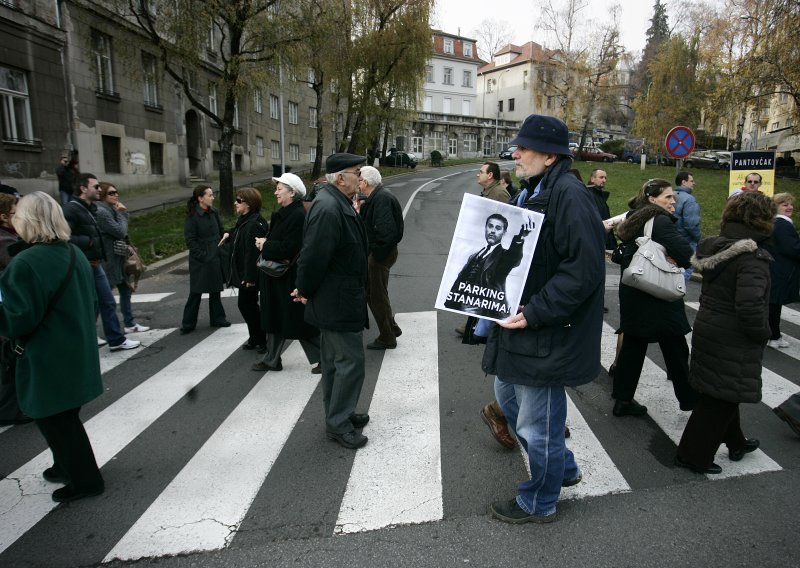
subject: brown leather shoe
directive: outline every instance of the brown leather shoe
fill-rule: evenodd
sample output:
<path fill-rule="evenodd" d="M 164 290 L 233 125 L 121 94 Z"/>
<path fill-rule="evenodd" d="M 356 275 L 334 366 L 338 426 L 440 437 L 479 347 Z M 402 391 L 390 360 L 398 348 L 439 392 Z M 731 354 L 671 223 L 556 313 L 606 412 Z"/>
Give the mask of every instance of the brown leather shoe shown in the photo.
<path fill-rule="evenodd" d="M 480 416 L 483 421 L 489 428 L 492 435 L 503 447 L 512 448 L 516 447 L 516 441 L 509 431 L 505 417 L 494 409 L 492 403 L 490 403 L 480 410 Z"/>

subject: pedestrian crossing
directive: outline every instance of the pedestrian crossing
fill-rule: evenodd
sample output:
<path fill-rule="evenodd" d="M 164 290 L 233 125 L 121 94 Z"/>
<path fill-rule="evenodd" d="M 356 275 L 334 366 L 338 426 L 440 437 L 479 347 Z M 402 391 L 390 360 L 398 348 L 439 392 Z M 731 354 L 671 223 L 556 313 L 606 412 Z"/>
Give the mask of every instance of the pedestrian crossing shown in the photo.
<path fill-rule="evenodd" d="M 319 407 L 310 408 L 319 397 L 319 375 L 312 375 L 300 345 L 293 341 L 282 356 L 284 371 L 260 376 L 232 409 L 141 511 L 128 521 L 124 531 L 105 544 L 102 556 L 81 560 L 87 564 L 217 550 L 232 546 L 243 523 L 255 513 L 252 508 L 264 486 L 279 482 L 271 474 L 297 429 L 313 428 L 324 445 L 324 426 Z M 445 437 L 442 421 L 444 402 L 439 399 L 443 370 L 438 366 L 443 340 L 436 311 L 396 314 L 404 334 L 396 349 L 382 353 L 372 396 L 359 407 L 370 412 L 369 444 L 356 452 L 341 450 L 341 455 L 351 460 L 343 490 L 330 489 L 340 500 L 330 536 L 436 521 L 447 517 L 442 474 Z M 174 359 L 163 367 L 146 371 L 137 384 L 85 422 L 99 465 L 104 468 L 157 421 L 168 419 L 176 404 L 187 399 L 203 382 L 217 379 L 223 367 L 230 374 L 230 362 L 248 335 L 243 323 L 195 337 L 193 343 L 184 342 Z M 583 472 L 583 482 L 562 491 L 562 499 L 584 499 L 635 491 L 635 480 L 610 447 L 622 441 L 594 431 L 573 391 L 568 390 L 568 420 L 572 435 L 568 442 Z M 0 566 L 10 549 L 22 546 L 23 536 L 56 510 L 50 495 L 55 487 L 42 479 L 41 472 L 52 464 L 48 449 L 12 467 L 0 483 Z M 650 409 L 648 419 L 676 445 L 690 414 L 679 410 L 670 383 L 659 365 L 646 358 L 636 398 Z M 180 336 L 173 327 L 136 334 L 144 348 L 118 352 L 100 351 L 103 375 L 135 363 L 146 368 L 148 351 L 157 346 L 174 345 Z M 717 457 L 724 474 L 706 478 L 714 481 L 781 470 L 780 458 L 758 449 L 740 462 L 731 462 L 724 447 Z M 773 407 L 800 389 L 795 375 L 788 378 L 765 366 L 763 404 Z M 613 327 L 605 323 L 602 338 L 602 364 L 606 369 L 613 360 L 616 340 Z M 488 435 L 474 408 L 464 410 L 475 415 L 474 427 L 460 435 L 485 439 Z M 16 428 L 0 434 L 0 449 L 15 442 Z M 784 321 L 791 325 L 800 314 L 785 308 Z M 103 499 L 114 500 L 115 483 L 110 481 Z M 91 499 L 63 507 L 94 507 Z M 796 360 L 799 356 L 790 348 L 779 352 Z M 242 365 L 241 373 L 250 376 L 249 365 Z M 197 402 L 197 412 L 212 401 Z M 787 336 L 794 347 L 800 342 Z"/>

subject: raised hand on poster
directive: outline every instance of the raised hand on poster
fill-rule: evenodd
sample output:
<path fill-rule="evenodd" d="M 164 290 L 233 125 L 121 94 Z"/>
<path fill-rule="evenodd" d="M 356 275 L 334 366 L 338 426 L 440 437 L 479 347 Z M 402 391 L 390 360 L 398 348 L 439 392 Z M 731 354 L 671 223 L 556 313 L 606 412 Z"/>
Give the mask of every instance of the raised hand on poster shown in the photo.
<path fill-rule="evenodd" d="M 521 240 L 525 238 L 535 227 L 535 222 L 530 218 L 527 222 L 523 223 L 517 236 L 517 239 Z"/>

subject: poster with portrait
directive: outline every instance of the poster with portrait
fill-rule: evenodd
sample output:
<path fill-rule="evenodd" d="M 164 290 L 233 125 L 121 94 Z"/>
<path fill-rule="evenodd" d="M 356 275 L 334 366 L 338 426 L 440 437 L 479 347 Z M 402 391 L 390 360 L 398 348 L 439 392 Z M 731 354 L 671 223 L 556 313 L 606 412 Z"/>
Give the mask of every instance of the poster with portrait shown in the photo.
<path fill-rule="evenodd" d="M 750 191 L 757 190 L 769 196 L 773 196 L 775 181 L 775 151 L 738 151 L 732 153 L 729 183 L 729 196 L 742 191 Z M 758 185 L 751 185 L 748 180 L 758 180 Z"/>
<path fill-rule="evenodd" d="M 435 303 L 435 308 L 496 321 L 503 321 L 516 314 L 521 298 L 525 282 L 544 218 L 542 214 L 467 193 L 463 199 L 443 276 Z"/>

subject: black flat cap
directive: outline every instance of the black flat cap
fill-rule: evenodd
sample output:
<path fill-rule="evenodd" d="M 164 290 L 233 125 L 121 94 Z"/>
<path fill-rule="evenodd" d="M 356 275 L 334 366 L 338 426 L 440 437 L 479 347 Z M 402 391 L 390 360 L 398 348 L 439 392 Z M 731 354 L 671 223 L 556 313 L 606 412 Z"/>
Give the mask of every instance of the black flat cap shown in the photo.
<path fill-rule="evenodd" d="M 366 158 L 367 157 L 348 153 L 334 153 L 327 158 L 325 168 L 327 173 L 337 173 L 351 167 L 363 164 L 366 162 Z"/>

